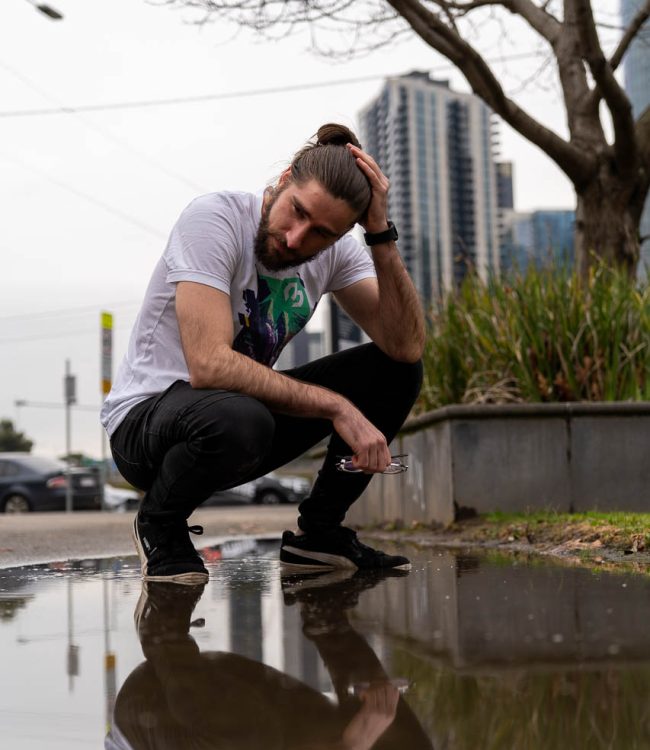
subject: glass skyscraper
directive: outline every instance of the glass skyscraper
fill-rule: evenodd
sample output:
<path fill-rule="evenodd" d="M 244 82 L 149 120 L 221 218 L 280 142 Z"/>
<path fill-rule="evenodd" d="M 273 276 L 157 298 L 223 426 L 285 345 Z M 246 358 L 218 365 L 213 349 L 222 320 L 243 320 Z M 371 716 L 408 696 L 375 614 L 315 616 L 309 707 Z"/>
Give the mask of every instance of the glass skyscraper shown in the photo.
<path fill-rule="evenodd" d="M 399 246 L 406 265 L 426 305 L 442 292 L 460 283 L 469 270 L 475 268 L 482 277 L 499 268 L 499 238 L 493 117 L 490 109 L 477 96 L 452 91 L 446 81 L 433 81 L 426 72 L 413 72 L 406 75 L 387 79 L 378 96 L 360 112 L 361 143 L 376 159 L 391 182 L 389 213 L 399 232 Z"/>
<path fill-rule="evenodd" d="M 529 265 L 533 264 L 539 268 L 547 266 L 563 266 L 569 268 L 575 264 L 574 244 L 575 212 L 571 210 L 558 210 L 544 209 L 531 212 L 510 212 L 504 227 L 503 241 L 502 272 L 506 274 L 511 271 L 525 272 Z"/>
<path fill-rule="evenodd" d="M 650 21 L 646 21 L 628 50 L 624 59 L 624 66 L 625 86 L 631 101 L 634 115 L 637 119 L 650 105 Z M 646 201 L 640 228 L 641 236 L 646 238 L 642 245 L 639 269 L 639 274 L 645 277 L 650 268 L 650 196 Z M 642 0 L 622 0 L 621 10 L 624 24 L 626 28 L 644 4 Z"/>

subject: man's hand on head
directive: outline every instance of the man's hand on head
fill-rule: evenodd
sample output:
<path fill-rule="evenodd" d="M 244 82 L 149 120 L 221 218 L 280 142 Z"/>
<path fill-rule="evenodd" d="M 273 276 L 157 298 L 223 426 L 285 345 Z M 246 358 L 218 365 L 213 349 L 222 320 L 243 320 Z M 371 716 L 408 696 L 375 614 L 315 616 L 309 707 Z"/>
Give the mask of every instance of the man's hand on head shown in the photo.
<path fill-rule="evenodd" d="M 372 196 L 365 220 L 361 223 L 365 231 L 371 233 L 378 233 L 388 229 L 387 216 L 388 192 L 390 183 L 375 160 L 363 150 L 351 144 L 347 144 L 349 151 L 355 158 L 358 167 L 368 178 L 372 191 Z"/>

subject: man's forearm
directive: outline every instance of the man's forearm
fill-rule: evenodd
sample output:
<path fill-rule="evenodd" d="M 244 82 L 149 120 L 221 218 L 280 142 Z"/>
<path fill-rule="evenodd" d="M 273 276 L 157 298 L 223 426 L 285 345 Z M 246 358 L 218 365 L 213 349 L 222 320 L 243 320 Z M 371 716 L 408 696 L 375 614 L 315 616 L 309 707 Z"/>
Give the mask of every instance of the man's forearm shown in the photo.
<path fill-rule="evenodd" d="M 232 328 L 230 302 L 225 294 L 199 283 L 181 282 L 177 288 L 176 309 L 183 351 L 192 387 L 199 389 L 219 389 L 241 393 L 255 398 L 274 411 L 296 416 L 331 420 L 333 428 L 354 453 L 357 468 L 370 472 L 383 471 L 391 460 L 385 437 L 348 399 L 328 389 L 294 379 L 277 372 L 232 349 Z"/>
<path fill-rule="evenodd" d="M 373 246 L 372 253 L 377 275 L 379 290 L 379 301 L 378 314 L 382 336 L 382 340 L 385 350 L 396 359 L 408 361 L 417 361 L 422 355 L 425 337 L 424 317 L 420 300 L 395 244 L 395 242 Z"/>
<path fill-rule="evenodd" d="M 196 388 L 215 388 L 243 393 L 252 396 L 276 411 L 287 414 L 308 417 L 315 417 L 333 420 L 347 401 L 343 397 L 325 388 L 306 383 L 284 375 L 241 354 L 224 345 L 207 356 L 201 365 L 190 368 L 190 384 Z"/>

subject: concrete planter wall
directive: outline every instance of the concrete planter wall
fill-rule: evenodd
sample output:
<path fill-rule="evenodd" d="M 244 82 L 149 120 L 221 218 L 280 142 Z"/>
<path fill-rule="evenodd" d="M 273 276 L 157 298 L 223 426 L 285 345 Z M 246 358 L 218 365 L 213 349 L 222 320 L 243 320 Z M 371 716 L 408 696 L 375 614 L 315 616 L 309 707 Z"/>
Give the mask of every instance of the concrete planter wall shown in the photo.
<path fill-rule="evenodd" d="M 590 570 L 549 566 L 532 567 L 491 565 L 478 558 L 441 553 L 430 555 L 431 564 L 416 575 L 389 580 L 363 594 L 352 615 L 358 623 L 369 623 L 406 642 L 411 654 L 426 654 L 426 659 L 470 673 L 479 674 L 487 668 L 491 673 L 501 668 L 554 669 L 565 672 L 579 663 L 581 670 L 612 665 L 612 661 L 650 663 L 650 641 L 647 636 L 647 623 L 650 616 L 650 585 L 645 577 L 603 573 L 596 578 Z"/>
<path fill-rule="evenodd" d="M 650 403 L 582 403 L 493 406 L 452 406 L 439 409 L 410 420 L 391 447 L 393 453 L 408 453 L 409 470 L 400 476 L 375 476 L 364 494 L 348 513 L 347 521 L 362 525 L 395 520 L 408 524 L 414 521 L 451 523 L 463 507 L 481 513 L 500 510 L 510 512 L 546 509 L 568 512 L 595 510 L 650 511 Z"/>

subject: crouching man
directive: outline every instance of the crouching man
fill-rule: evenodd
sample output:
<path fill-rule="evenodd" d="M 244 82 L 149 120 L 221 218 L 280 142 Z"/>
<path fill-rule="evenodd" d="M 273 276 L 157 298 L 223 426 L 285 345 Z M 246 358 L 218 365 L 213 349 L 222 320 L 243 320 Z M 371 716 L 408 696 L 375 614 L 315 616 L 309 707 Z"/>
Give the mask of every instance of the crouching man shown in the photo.
<path fill-rule="evenodd" d="M 387 217 L 388 180 L 372 157 L 363 151 L 354 134 L 342 125 L 323 125 L 314 140 L 298 152 L 275 186 L 258 195 L 239 192 L 212 193 L 196 199 L 182 213 L 156 266 L 115 383 L 102 409 L 102 421 L 109 435 L 113 457 L 124 478 L 146 492 L 133 526 L 144 579 L 197 584 L 208 580 L 206 570 L 188 535 L 203 529 L 186 525 L 191 512 L 215 492 L 245 483 L 287 463 L 330 435 L 327 455 L 309 496 L 300 504 L 296 530 L 284 532 L 279 556 L 284 566 L 295 569 L 407 567 L 409 560 L 364 546 L 342 522 L 349 507 L 359 497 L 374 474 L 383 472 L 392 461 L 388 447 L 408 414 L 420 390 L 424 326 L 421 304 L 396 247 L 397 230 Z M 323 293 L 330 292 L 373 341 L 283 372 L 271 369 L 285 344 L 307 323 Z M 370 254 L 348 234 L 356 222 L 362 224 Z M 358 473 L 339 472 L 337 462 L 347 454 Z"/>

